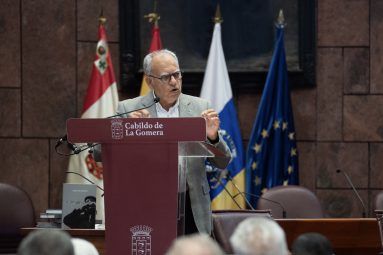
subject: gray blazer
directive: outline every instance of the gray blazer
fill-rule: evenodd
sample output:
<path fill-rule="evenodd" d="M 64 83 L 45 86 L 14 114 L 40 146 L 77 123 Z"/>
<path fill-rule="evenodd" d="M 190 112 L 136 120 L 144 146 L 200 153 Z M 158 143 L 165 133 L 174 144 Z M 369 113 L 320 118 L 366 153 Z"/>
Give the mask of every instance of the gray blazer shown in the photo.
<path fill-rule="evenodd" d="M 192 210 L 195 222 L 199 232 L 211 233 L 212 229 L 211 203 L 209 193 L 210 189 L 206 175 L 204 158 L 189 158 L 187 161 L 186 177 L 191 203 Z M 180 117 L 199 117 L 204 110 L 211 108 L 208 101 L 197 97 L 181 94 L 179 98 L 179 113 Z M 126 112 L 148 106 L 153 103 L 153 92 L 151 91 L 144 96 L 142 96 L 122 101 L 118 105 L 117 114 Z M 209 158 L 212 164 L 223 170 L 229 163 L 231 159 L 230 151 L 227 145 L 224 141 L 222 137 L 220 137 L 219 142 L 214 146 L 226 155 L 226 158 Z M 156 107 L 153 105 L 147 109 L 152 117 L 157 117 Z M 123 115 L 122 117 L 128 117 Z"/>

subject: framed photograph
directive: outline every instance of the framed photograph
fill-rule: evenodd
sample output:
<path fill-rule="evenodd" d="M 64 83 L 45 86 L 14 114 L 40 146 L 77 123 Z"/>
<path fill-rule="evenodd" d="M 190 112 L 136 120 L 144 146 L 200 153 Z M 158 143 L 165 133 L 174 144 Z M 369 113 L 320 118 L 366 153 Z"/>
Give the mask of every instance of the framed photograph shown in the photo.
<path fill-rule="evenodd" d="M 179 58 L 180 66 L 184 73 L 184 81 L 191 86 L 198 83 L 203 77 L 213 33 L 214 25 L 213 19 L 218 5 L 223 19 L 221 26 L 222 43 L 232 85 L 241 86 L 262 86 L 267 73 L 274 47 L 276 30 L 275 25 L 280 10 L 283 10 L 285 21 L 285 47 L 290 83 L 294 86 L 313 86 L 315 79 L 315 0 L 267 0 L 237 1 L 223 0 L 219 1 L 193 0 L 158 0 L 156 6 L 156 11 L 160 16 L 159 24 L 162 43 L 163 47 L 174 51 Z M 144 16 L 154 11 L 154 0 L 120 0 L 120 33 L 122 82 L 129 83 L 129 79 L 142 75 L 142 59 L 148 52 L 152 36 L 151 32 L 152 26 Z"/>

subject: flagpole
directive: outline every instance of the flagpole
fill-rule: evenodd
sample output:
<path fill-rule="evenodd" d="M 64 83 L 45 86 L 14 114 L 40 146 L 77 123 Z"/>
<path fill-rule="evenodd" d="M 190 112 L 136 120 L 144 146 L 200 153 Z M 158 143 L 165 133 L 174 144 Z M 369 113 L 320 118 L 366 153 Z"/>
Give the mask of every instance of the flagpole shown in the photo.
<path fill-rule="evenodd" d="M 223 19 L 221 15 L 220 6 L 218 2 L 217 6 L 215 16 L 213 19 L 213 21 L 215 24 L 220 23 L 224 22 L 223 21 Z"/>
<path fill-rule="evenodd" d="M 283 9 L 280 9 L 279 14 L 277 18 L 276 25 L 276 27 L 280 28 L 284 28 L 286 25 L 284 16 Z"/>
<path fill-rule="evenodd" d="M 100 25 L 104 26 L 107 20 L 105 16 L 103 14 L 103 9 L 102 7 L 99 17 L 98 21 L 99 19 L 99 25 Z"/>
<path fill-rule="evenodd" d="M 154 1 L 154 3 L 153 12 L 143 16 L 145 17 L 143 18 L 148 19 L 149 24 L 150 23 L 154 23 L 154 27 L 157 28 L 158 28 L 158 21 L 160 18 L 159 13 L 158 15 L 156 8 L 157 10 L 157 1 Z"/>

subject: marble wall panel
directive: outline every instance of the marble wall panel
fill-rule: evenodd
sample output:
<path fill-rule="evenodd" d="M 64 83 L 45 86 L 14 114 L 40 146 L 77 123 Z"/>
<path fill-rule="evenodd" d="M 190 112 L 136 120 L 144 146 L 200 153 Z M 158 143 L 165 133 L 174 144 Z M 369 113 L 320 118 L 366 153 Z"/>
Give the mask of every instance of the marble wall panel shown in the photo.
<path fill-rule="evenodd" d="M 9 136 L 16 137 L 21 135 L 21 93 L 20 89 L 4 89 L 0 89 L 0 136 L 5 137 Z"/>
<path fill-rule="evenodd" d="M 369 79 L 370 70 L 369 66 L 370 62 L 369 48 L 345 48 L 344 51 L 344 94 L 364 94 L 369 93 Z"/>
<path fill-rule="evenodd" d="M 336 48 L 320 48 L 317 53 L 318 57 L 317 66 L 317 109 L 318 113 L 317 118 L 317 137 L 318 141 L 338 141 L 342 139 L 342 107 L 343 85 L 343 62 L 342 49 Z"/>
<path fill-rule="evenodd" d="M 37 215 L 48 207 L 49 195 L 49 143 L 47 139 L 10 139 L 2 138 L 0 141 L 0 182 L 9 183 L 20 187 L 28 193 L 32 201 Z"/>
<path fill-rule="evenodd" d="M 23 59 L 22 63 L 23 67 L 22 77 L 23 89 L 22 99 L 23 105 L 22 111 L 23 117 L 22 127 L 24 136 L 35 137 L 60 136 L 65 132 L 65 123 L 67 118 L 75 116 L 76 102 L 76 78 L 75 7 L 75 2 L 67 0 L 48 1 L 40 0 L 34 1 L 24 1 L 22 5 L 22 43 Z"/>
<path fill-rule="evenodd" d="M 0 40 L 1 44 L 0 51 L 0 87 L 21 87 L 21 56 L 20 37 L 21 33 L 20 28 L 20 0 L 1 0 L 0 17 Z"/>
<path fill-rule="evenodd" d="M 370 13 L 370 36 L 371 40 L 370 44 L 370 59 L 371 89 L 371 93 L 383 93 L 383 14 L 383 1 L 379 0 L 371 0 Z"/>
<path fill-rule="evenodd" d="M 369 0 L 320 0 L 318 3 L 318 45 L 321 46 L 369 46 Z"/>
<path fill-rule="evenodd" d="M 341 173 L 337 173 L 336 170 L 339 169 L 343 171 L 347 174 L 355 186 L 359 188 L 368 188 L 368 143 L 318 143 L 317 146 L 316 156 L 317 164 L 317 188 L 349 188 L 350 186 L 345 176 Z"/>
<path fill-rule="evenodd" d="M 344 112 L 344 116 L 343 133 L 345 141 L 383 141 L 383 95 L 374 95 L 368 96 L 345 96 L 343 100 L 344 102 L 343 110 Z"/>

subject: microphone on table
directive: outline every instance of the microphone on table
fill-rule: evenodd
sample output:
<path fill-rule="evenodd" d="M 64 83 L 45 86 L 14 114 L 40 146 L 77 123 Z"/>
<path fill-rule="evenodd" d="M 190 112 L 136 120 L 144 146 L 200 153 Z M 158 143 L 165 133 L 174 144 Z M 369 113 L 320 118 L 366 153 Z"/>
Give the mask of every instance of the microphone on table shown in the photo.
<path fill-rule="evenodd" d="M 238 192 L 237 194 L 233 196 L 228 192 L 232 200 L 236 202 L 235 197 L 237 197 L 240 193 L 242 197 L 247 205 L 251 210 L 255 210 L 253 206 L 251 204 L 246 197 L 246 196 L 243 195 L 241 190 L 240 189 L 234 181 L 232 177 L 231 176 L 230 172 L 227 169 L 223 170 L 223 172 L 226 178 L 227 177 L 230 180 L 232 184 Z"/>
<path fill-rule="evenodd" d="M 365 205 L 357 190 L 356 189 L 351 180 L 346 172 L 341 170 L 342 169 L 338 169 L 337 168 L 336 173 L 342 173 L 345 177 L 347 181 L 351 187 L 353 189 L 354 193 L 360 202 L 363 208 L 362 217 L 365 218 L 367 210 Z"/>
<path fill-rule="evenodd" d="M 90 183 L 94 185 L 103 192 L 104 192 L 104 189 L 100 187 L 100 186 L 96 184 L 88 178 L 79 173 L 71 171 L 67 171 L 64 173 L 71 174 L 75 174 L 81 177 Z M 105 194 L 100 195 L 103 197 L 104 195 Z"/>
<path fill-rule="evenodd" d="M 67 134 L 66 134 L 58 140 L 55 146 L 55 149 L 56 153 L 61 154 L 59 155 L 69 156 L 77 154 L 85 150 L 91 149 L 91 151 L 93 147 L 97 145 L 98 144 L 88 143 L 87 145 L 79 147 L 75 144 L 69 143 L 67 140 Z M 146 109 L 152 106 L 156 103 L 160 102 L 160 98 L 158 97 L 154 97 L 152 103 L 146 106 L 129 111 L 113 115 L 105 118 L 106 119 L 118 117 L 137 111 L 141 110 Z M 67 154 L 59 153 L 57 149 L 61 146 L 64 142 L 66 142 L 68 147 L 72 152 L 73 153 Z"/>
<path fill-rule="evenodd" d="M 264 200 L 275 204 L 279 206 L 282 210 L 282 217 L 285 218 L 286 218 L 286 211 L 284 207 L 283 208 L 282 204 L 277 201 L 266 198 L 263 197 L 258 195 L 246 192 L 241 192 L 240 193 L 239 193 L 235 195 L 234 194 L 234 198 L 240 194 L 241 193 L 242 196 L 244 195 L 248 195 L 254 197 L 258 199 Z"/>
<path fill-rule="evenodd" d="M 228 172 L 229 171 L 225 169 L 225 170 L 219 169 L 215 175 L 217 178 L 217 182 L 222 186 L 225 191 L 236 205 L 241 211 L 243 209 L 235 199 L 228 189 L 227 189 L 225 184 L 221 181 L 227 176 Z M 219 175 L 218 177 L 216 176 Z"/>

